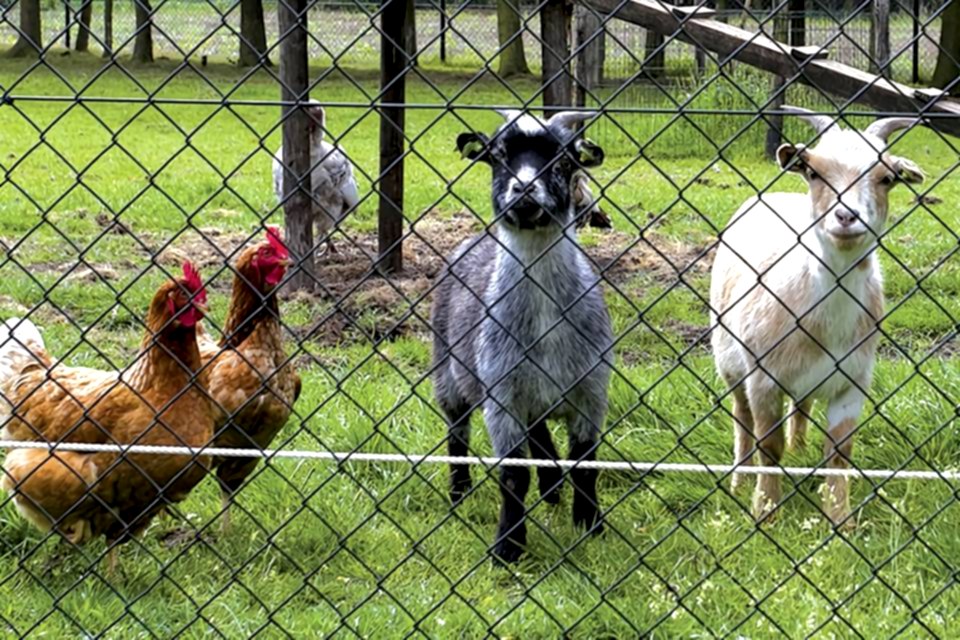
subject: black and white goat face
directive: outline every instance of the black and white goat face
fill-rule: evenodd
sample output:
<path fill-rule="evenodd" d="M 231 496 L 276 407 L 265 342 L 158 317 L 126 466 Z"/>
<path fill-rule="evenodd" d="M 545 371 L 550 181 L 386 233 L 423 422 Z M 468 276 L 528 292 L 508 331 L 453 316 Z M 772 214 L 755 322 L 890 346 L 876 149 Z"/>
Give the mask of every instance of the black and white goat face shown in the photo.
<path fill-rule="evenodd" d="M 583 168 L 599 166 L 605 155 L 599 146 L 578 136 L 578 125 L 595 114 L 583 112 L 559 112 L 546 121 L 532 115 L 511 110 L 498 112 L 506 119 L 491 138 L 479 133 L 465 133 L 458 136 L 457 146 L 464 157 L 485 162 L 492 167 L 493 203 L 495 217 L 518 229 L 536 229 L 556 225 L 566 227 L 574 222 L 572 195 L 575 172 Z"/>

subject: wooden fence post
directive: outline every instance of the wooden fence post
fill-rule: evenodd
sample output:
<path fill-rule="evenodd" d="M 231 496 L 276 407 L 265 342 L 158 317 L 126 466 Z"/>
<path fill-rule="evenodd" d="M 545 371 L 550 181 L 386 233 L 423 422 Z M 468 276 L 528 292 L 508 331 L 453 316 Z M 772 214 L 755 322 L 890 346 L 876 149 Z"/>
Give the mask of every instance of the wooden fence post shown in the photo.
<path fill-rule="evenodd" d="M 603 68 L 605 60 L 605 31 L 600 17 L 593 9 L 578 3 L 575 11 L 576 31 L 576 47 L 582 47 L 578 54 L 576 65 L 576 104 L 581 107 L 586 106 L 586 96 L 600 86 L 603 80 Z"/>
<path fill-rule="evenodd" d="M 542 67 L 543 103 L 545 107 L 572 106 L 572 81 L 570 73 L 570 34 L 572 19 L 572 4 L 570 0 L 548 0 L 541 10 Z M 553 111 L 544 111 L 549 116 Z"/>
<path fill-rule="evenodd" d="M 286 104 L 282 108 L 283 165 L 285 169 L 283 182 L 285 229 L 285 242 L 296 265 L 290 277 L 290 288 L 294 290 L 312 290 L 315 285 L 314 249 L 313 235 L 308 116 L 302 107 Z M 307 0 L 279 0 L 278 5 L 278 22 L 280 38 L 280 63 L 281 99 L 284 103 L 294 103 L 308 100 Z"/>
<path fill-rule="evenodd" d="M 805 23 L 802 18 L 804 0 L 789 0 L 787 10 L 775 16 L 773 21 L 774 39 L 781 42 L 787 42 L 793 46 L 802 46 L 805 41 Z M 768 158 L 776 160 L 776 152 L 783 141 L 782 131 L 783 123 L 783 117 L 779 115 L 772 115 L 767 118 L 769 122 L 765 143 L 765 152 Z M 778 75 L 773 78 L 771 85 L 771 98 L 766 107 L 773 110 L 780 110 L 786 101 L 786 78 Z M 800 11 L 801 19 L 799 25 L 795 20 L 796 16 L 795 11 Z"/>
<path fill-rule="evenodd" d="M 888 76 L 890 71 L 886 68 L 890 57 L 890 34 L 889 30 L 890 12 L 890 0 L 872 0 L 872 8 L 870 38 L 870 70 L 879 75 Z"/>
<path fill-rule="evenodd" d="M 378 237 L 379 255 L 376 267 L 381 274 L 393 273 L 402 269 L 403 204 L 404 196 L 404 108 L 400 106 L 380 106 L 380 173 L 379 186 Z M 406 48 L 408 43 L 406 21 L 412 0 L 384 0 L 381 16 L 381 102 L 393 105 L 402 105 L 405 101 L 405 82 L 409 59 Z"/>

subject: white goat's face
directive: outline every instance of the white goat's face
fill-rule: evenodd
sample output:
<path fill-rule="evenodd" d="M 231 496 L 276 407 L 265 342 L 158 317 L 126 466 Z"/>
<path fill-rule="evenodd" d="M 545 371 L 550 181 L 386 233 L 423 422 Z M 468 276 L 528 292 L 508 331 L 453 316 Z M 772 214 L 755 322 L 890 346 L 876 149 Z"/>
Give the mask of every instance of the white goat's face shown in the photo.
<path fill-rule="evenodd" d="M 464 133 L 459 136 L 457 142 L 461 154 L 471 159 L 483 161 L 491 165 L 494 215 L 512 227 L 518 229 L 538 229 L 557 225 L 566 226 L 573 222 L 572 183 L 576 170 L 585 167 L 597 166 L 603 161 L 603 150 L 589 141 L 575 137 L 572 126 L 580 120 L 567 120 L 559 113 L 546 122 L 530 115 L 521 115 L 517 112 L 507 112 L 507 120 L 490 139 L 480 133 Z"/>
<path fill-rule="evenodd" d="M 841 250 L 859 250 L 872 243 L 882 234 L 887 222 L 889 191 L 899 183 L 920 183 L 924 176 L 917 166 L 907 159 L 892 155 L 885 151 L 886 143 L 868 133 L 834 128 L 825 131 L 817 147 L 810 149 L 802 146 L 782 145 L 776 154 L 781 167 L 803 174 L 808 183 L 816 232 L 823 241 L 831 243 Z"/>

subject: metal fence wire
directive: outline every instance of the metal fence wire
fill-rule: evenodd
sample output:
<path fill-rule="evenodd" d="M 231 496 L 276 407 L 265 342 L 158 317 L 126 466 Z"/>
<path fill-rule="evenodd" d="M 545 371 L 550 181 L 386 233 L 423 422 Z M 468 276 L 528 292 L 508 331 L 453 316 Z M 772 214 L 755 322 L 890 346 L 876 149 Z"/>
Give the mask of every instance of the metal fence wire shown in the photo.
<path fill-rule="evenodd" d="M 55 3 L 18 0 L 2 5 L 0 77 L 0 385 L 4 451 L 0 521 L 0 626 L 8 637 L 919 637 L 956 637 L 960 386 L 957 345 L 960 322 L 960 163 L 957 2 L 786 2 L 675 6 L 655 0 L 330 3 L 302 1 Z"/>

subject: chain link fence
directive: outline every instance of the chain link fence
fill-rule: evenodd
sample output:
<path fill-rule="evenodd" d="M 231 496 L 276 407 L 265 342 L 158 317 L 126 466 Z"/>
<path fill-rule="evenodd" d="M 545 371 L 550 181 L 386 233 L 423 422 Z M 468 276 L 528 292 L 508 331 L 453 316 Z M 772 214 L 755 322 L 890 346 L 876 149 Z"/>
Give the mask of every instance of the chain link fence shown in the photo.
<path fill-rule="evenodd" d="M 90 53 L 65 55 L 64 5 L 36 5 L 43 48 L 0 59 L 0 278 L 3 493 L 0 522 L 0 626 L 9 637 L 894 637 L 954 637 L 957 588 L 960 245 L 957 102 L 923 89 L 934 72 L 949 4 L 921 2 L 916 36 L 910 6 L 893 6 L 886 74 L 910 84 L 916 43 L 920 81 L 910 86 L 870 76 L 869 6 L 810 5 L 804 43 L 830 49 L 832 64 L 786 45 L 754 57 L 753 48 L 782 31 L 787 6 L 742 8 L 665 28 L 640 13 L 599 13 L 602 0 L 571 8 L 569 67 L 547 83 L 570 84 L 567 105 L 542 84 L 541 17 L 563 4 L 522 5 L 520 26 L 529 73 L 501 76 L 494 6 L 417 4 L 415 52 L 401 32 L 397 4 L 263 4 L 267 63 L 238 67 L 241 3 L 170 2 L 153 5 L 151 62 L 133 61 L 137 23 L 131 3 L 112 6 L 113 54 L 102 57 L 104 4 L 92 3 Z M 10 48 L 24 31 L 20 3 L 4 5 L 0 43 Z M 703 36 L 742 24 L 749 36 L 734 46 Z M 581 28 L 590 19 L 604 34 L 600 64 L 587 52 L 599 33 Z M 671 5 L 639 2 L 649 14 L 684 15 Z M 780 56 L 793 62 L 788 76 L 769 72 Z M 78 13 L 66 13 L 75 45 Z M 602 65 L 585 85 L 585 65 Z"/>

